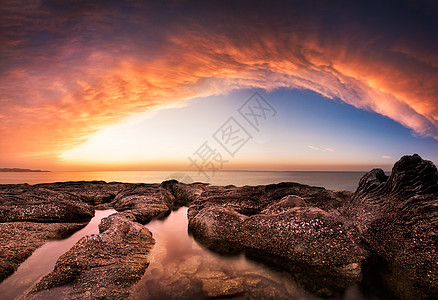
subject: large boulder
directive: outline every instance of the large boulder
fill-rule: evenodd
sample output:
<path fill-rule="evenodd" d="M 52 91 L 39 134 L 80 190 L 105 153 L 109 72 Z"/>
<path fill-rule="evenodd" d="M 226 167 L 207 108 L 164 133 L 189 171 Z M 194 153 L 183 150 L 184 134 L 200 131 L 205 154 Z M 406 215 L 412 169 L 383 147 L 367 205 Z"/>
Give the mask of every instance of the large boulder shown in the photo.
<path fill-rule="evenodd" d="M 161 187 L 169 191 L 175 198 L 174 203 L 174 207 L 186 206 L 198 199 L 202 194 L 208 187 L 208 184 L 202 183 L 198 183 L 186 184 L 179 182 L 176 180 L 169 180 L 161 183 Z"/>
<path fill-rule="evenodd" d="M 153 219 L 158 219 L 163 218 L 170 214 L 171 210 L 174 206 L 174 197 L 170 192 L 163 188 L 158 184 L 131 184 L 122 191 L 118 193 L 113 202 L 113 207 L 118 211 L 131 212 L 135 217 L 137 222 L 144 224 L 149 222 Z"/>
<path fill-rule="evenodd" d="M 32 252 L 51 239 L 60 239 L 80 229 L 86 225 L 86 223 L 46 223 L 24 222 L 10 222 L 6 223 L 0 223 L 0 282 L 13 273 L 24 260 L 32 254 Z"/>
<path fill-rule="evenodd" d="M 94 215 L 94 208 L 86 203 L 82 202 L 78 196 L 65 192 L 51 190 L 23 184 L 24 185 L 0 185 L 0 222 L 24 221 L 47 222 L 72 222 L 91 219 Z"/>
<path fill-rule="evenodd" d="M 35 187 L 49 189 L 53 191 L 64 192 L 75 195 L 82 201 L 94 206 L 101 206 L 103 207 L 113 201 L 117 194 L 128 186 L 130 185 L 125 183 L 113 182 L 107 183 L 104 181 L 70 181 L 68 182 L 61 182 L 40 184 L 36 184 Z"/>
<path fill-rule="evenodd" d="M 133 221 L 135 217 L 128 213 L 116 213 L 102 220 L 99 226 L 100 234 L 86 236 L 81 239 L 67 252 L 59 258 L 53 271 L 41 279 L 32 289 L 24 299 L 31 299 L 64 298 L 73 299 L 125 299 L 130 295 L 132 285 L 141 279 L 149 263 L 148 255 L 155 242 L 149 230 L 142 225 Z"/>
<path fill-rule="evenodd" d="M 394 166 L 390 177 L 386 176 L 381 169 L 375 169 L 363 176 L 355 193 L 347 213 L 354 222 L 367 246 L 378 258 L 380 271 L 379 275 L 387 287 L 398 297 L 404 299 L 438 299 L 438 174 L 436 166 L 430 161 L 423 160 L 420 156 L 416 155 L 402 157 Z"/>
<path fill-rule="evenodd" d="M 223 187 L 210 187 L 193 203 L 188 212 L 189 230 L 198 242 L 215 251 L 225 254 L 232 254 L 243 252 L 247 255 L 264 262 L 285 268 L 299 275 L 296 279 L 310 290 L 317 293 L 337 293 L 362 280 L 361 266 L 366 260 L 369 253 L 362 247 L 357 230 L 341 214 L 338 210 L 346 202 L 337 193 L 320 188 L 291 183 L 282 183 L 275 185 L 237 188 L 233 186 Z"/>

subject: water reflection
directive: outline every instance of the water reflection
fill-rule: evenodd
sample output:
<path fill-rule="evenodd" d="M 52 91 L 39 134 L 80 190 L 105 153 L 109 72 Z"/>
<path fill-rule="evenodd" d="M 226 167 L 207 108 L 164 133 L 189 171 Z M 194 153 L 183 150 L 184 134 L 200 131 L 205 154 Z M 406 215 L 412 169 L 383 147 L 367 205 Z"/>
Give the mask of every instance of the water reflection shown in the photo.
<path fill-rule="evenodd" d="M 108 210 L 99 210 L 95 211 L 95 215 L 85 227 L 65 239 L 49 241 L 41 247 L 34 251 L 32 255 L 25 260 L 19 267 L 14 274 L 3 281 L 0 285 L 0 299 L 5 300 L 13 299 L 22 294 L 28 289 L 38 282 L 41 277 L 53 270 L 54 267 L 57 260 L 62 254 L 66 252 L 82 237 L 86 235 L 99 233 L 98 226 L 102 218 L 106 217 L 116 212 L 113 208 Z"/>
<path fill-rule="evenodd" d="M 151 262 L 143 278 L 136 286 L 132 299 L 196 299 L 234 297 L 250 299 L 318 299 L 298 286 L 287 272 L 277 272 L 255 262 L 246 259 L 243 255 L 231 257 L 224 257 L 210 251 L 197 244 L 195 240 L 187 234 L 187 208 L 182 208 L 174 212 L 164 221 L 153 221 L 146 226 L 153 232 L 156 243 L 151 254 Z"/>

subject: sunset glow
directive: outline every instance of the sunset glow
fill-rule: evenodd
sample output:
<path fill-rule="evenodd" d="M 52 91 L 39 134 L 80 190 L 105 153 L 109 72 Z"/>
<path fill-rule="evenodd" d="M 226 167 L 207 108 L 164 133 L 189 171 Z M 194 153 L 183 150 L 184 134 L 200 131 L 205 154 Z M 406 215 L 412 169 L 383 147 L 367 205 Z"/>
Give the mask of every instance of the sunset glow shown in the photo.
<path fill-rule="evenodd" d="M 278 116 L 251 139 L 224 169 L 329 170 L 367 169 L 371 165 L 390 166 L 402 154 L 416 152 L 433 161 L 438 162 L 438 59 L 437 18 L 407 14 L 413 9 L 408 5 L 387 9 L 371 4 L 345 8 L 341 5 L 325 4 L 316 9 L 310 4 L 237 4 L 227 7 L 218 3 L 171 1 L 166 4 L 145 4 L 135 1 L 117 3 L 98 1 L 86 4 L 10 0 L 1 3 L 0 135 L 0 165 L 4 167 L 26 167 L 59 170 L 170 169 L 189 169 L 188 157 L 207 139 L 257 90 L 278 110 Z M 438 12 L 436 5 L 425 10 Z M 298 127 L 294 120 L 300 120 L 302 127 Z"/>

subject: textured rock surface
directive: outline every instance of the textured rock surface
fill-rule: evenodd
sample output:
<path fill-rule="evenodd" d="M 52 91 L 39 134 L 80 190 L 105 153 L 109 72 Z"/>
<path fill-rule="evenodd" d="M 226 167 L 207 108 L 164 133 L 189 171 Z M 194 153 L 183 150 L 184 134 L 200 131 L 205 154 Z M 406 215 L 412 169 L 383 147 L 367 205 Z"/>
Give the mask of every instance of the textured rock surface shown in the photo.
<path fill-rule="evenodd" d="M 2 261 L 0 270 L 5 277 L 37 247 L 49 238 L 55 238 L 83 225 L 76 223 L 65 224 L 61 222 L 92 218 L 94 207 L 113 207 L 120 212 L 102 221 L 99 234 L 85 237 L 59 259 L 54 271 L 42 279 L 26 297 L 34 299 L 55 298 L 126 298 L 130 293 L 131 286 L 140 279 L 148 264 L 148 254 L 154 242 L 148 230 L 139 223 L 146 224 L 152 219 L 163 218 L 179 206 L 188 206 L 189 230 L 200 243 L 217 252 L 228 254 L 243 252 L 255 259 L 292 271 L 288 274 L 308 290 L 320 296 L 336 297 L 346 288 L 368 276 L 386 288 L 389 296 L 404 299 L 438 299 L 438 172 L 433 163 L 423 160 L 417 155 L 404 157 L 394 165 L 391 176 L 387 176 L 381 169 L 374 169 L 363 176 L 356 192 L 334 191 L 293 183 L 285 183 L 262 186 L 212 186 L 200 183 L 184 184 L 172 180 L 157 184 L 131 184 L 95 182 L 73 182 L 35 185 L 0 185 L 0 232 Z M 250 272 L 244 276 L 211 270 L 198 259 L 193 258 L 178 266 L 169 265 L 162 268 L 173 268 L 179 276 L 166 278 L 155 272 L 149 284 L 169 290 L 169 299 L 188 299 L 200 294 L 204 297 L 245 297 L 258 300 L 263 295 L 280 299 L 293 295 L 290 286 L 261 278 Z M 372 288 L 365 279 L 365 288 Z M 34 223 L 26 221 L 58 223 Z"/>
<path fill-rule="evenodd" d="M 125 189 L 118 194 L 117 195 L 114 200 L 113 205 L 116 210 L 128 212 L 133 214 L 138 222 L 145 224 L 149 222 L 153 219 L 162 218 L 170 214 L 172 207 L 173 209 L 174 197 L 170 192 L 160 186 L 160 184 L 128 184 Z"/>
<path fill-rule="evenodd" d="M 314 207 L 302 208 L 304 207 L 293 208 L 282 213 L 266 215 L 260 214 L 245 216 L 221 207 L 209 207 L 201 210 L 190 218 L 189 227 L 197 241 L 209 248 L 222 253 L 234 253 L 244 251 L 251 256 L 288 269 L 301 275 L 301 283 L 311 290 L 315 292 L 324 288 L 328 288 L 334 291 L 343 289 L 360 281 L 362 277 L 361 266 L 369 254 L 360 246 L 360 242 L 355 230 L 344 223 L 339 214 L 330 213 Z"/>
<path fill-rule="evenodd" d="M 142 279 L 136 286 L 131 299 L 204 299 L 215 298 L 224 299 L 229 298 L 236 299 L 312 299 L 308 292 L 302 289 L 289 277 L 287 272 L 279 272 L 265 267 L 261 264 L 250 261 L 241 256 L 235 257 L 229 257 L 219 256 L 204 249 L 190 239 L 182 239 L 180 243 L 173 243 L 177 236 L 183 236 L 187 234 L 185 225 L 187 210 L 184 208 L 171 215 L 157 234 L 156 238 L 157 242 L 151 254 L 151 263 Z M 162 235 L 162 231 L 171 230 L 172 234 L 168 235 Z M 162 222 L 157 221 L 152 224 L 153 228 Z"/>
<path fill-rule="evenodd" d="M 222 206 L 228 208 L 245 215 L 259 214 L 270 205 L 276 204 L 282 200 L 282 198 L 289 195 L 302 197 L 307 206 L 315 206 L 327 211 L 336 210 L 345 204 L 346 192 L 335 192 L 319 187 L 313 187 L 296 183 L 282 183 L 260 186 L 246 186 L 242 187 L 228 186 L 203 186 L 204 191 L 191 202 L 191 206 L 199 206 L 204 207 L 212 205 L 217 206 Z M 198 191 L 200 187 L 195 184 L 191 184 L 190 187 L 195 186 Z"/>
<path fill-rule="evenodd" d="M 48 222 L 65 222 L 81 220 L 88 220 L 92 218 L 94 214 L 94 208 L 86 203 L 82 202 L 78 196 L 66 192 L 54 191 L 24 184 L 22 185 L 0 185 L 0 222 L 25 221 Z"/>
<path fill-rule="evenodd" d="M 94 208 L 86 203 L 82 202 L 78 196 L 62 191 L 54 191 L 41 187 L 32 186 L 25 184 L 19 185 L 0 185 L 0 281 L 13 273 L 21 262 L 31 255 L 34 250 L 41 246 L 50 239 L 60 238 L 81 228 L 87 224 L 82 222 L 91 219 L 94 214 Z"/>
<path fill-rule="evenodd" d="M 25 184 L 15 185 L 0 185 L 0 227 L 2 231 L 0 235 L 0 281 L 13 273 L 17 266 L 22 262 L 49 239 L 64 236 L 86 225 L 85 223 L 77 223 L 78 220 L 89 220 L 94 214 L 94 209 L 114 207 L 127 215 L 131 214 L 135 216 L 135 220 L 147 224 L 152 218 L 160 218 L 169 214 L 173 204 L 173 196 L 165 189 L 161 188 L 159 184 L 152 184 L 106 183 L 102 181 L 95 181 L 89 182 L 80 181 L 71 182 L 29 185 Z M 75 223 L 63 223 L 55 224 L 59 222 L 77 222 Z"/>
<path fill-rule="evenodd" d="M 184 206 L 188 205 L 199 198 L 201 194 L 209 188 L 209 184 L 199 183 L 187 184 L 181 183 L 175 180 L 170 180 L 162 183 L 161 186 L 168 191 L 172 195 L 174 196 L 174 205 L 177 207 Z"/>
<path fill-rule="evenodd" d="M 56 239 L 61 238 L 70 233 L 80 229 L 86 225 L 86 223 L 44 223 L 22 222 L 11 222 L 7 223 L 0 223 L 0 282 L 13 273 L 22 262 L 35 250 L 51 239 Z"/>
<path fill-rule="evenodd" d="M 131 214 L 125 213 L 116 213 L 102 220 L 99 226 L 100 234 L 84 237 L 67 252 L 60 257 L 55 266 L 54 271 L 44 277 L 30 292 L 25 299 L 43 299 L 54 297 L 81 299 L 126 299 L 130 293 L 130 287 L 141 278 L 149 263 L 148 255 L 155 241 L 147 228 L 134 221 L 135 217 Z"/>
<path fill-rule="evenodd" d="M 387 267 L 380 272 L 382 279 L 386 284 L 398 297 L 406 299 L 438 299 L 438 174 L 436 166 L 432 162 L 423 160 L 417 155 L 403 157 L 394 165 L 391 176 L 387 177 L 381 169 L 374 169 L 364 176 L 361 180 L 348 211 L 352 220 L 354 221 L 369 249 L 381 259 Z"/>
<path fill-rule="evenodd" d="M 338 193 L 320 188 L 291 183 L 283 183 L 276 185 L 237 188 L 233 186 L 223 187 L 208 187 L 192 204 L 188 212 L 189 230 L 199 242 L 209 248 L 222 253 L 236 253 L 244 251 L 249 255 L 269 263 L 281 266 L 299 274 L 301 283 L 311 290 L 316 292 L 325 288 L 335 291 L 340 290 L 360 281 L 362 277 L 361 266 L 368 256 L 368 252 L 363 249 L 356 229 L 347 222 L 338 210 L 345 202 L 343 193 L 340 198 Z"/>
<path fill-rule="evenodd" d="M 65 192 L 77 196 L 82 201 L 89 204 L 94 206 L 103 207 L 113 201 L 117 194 L 131 184 L 121 183 L 115 182 L 107 183 L 103 181 L 71 181 L 69 182 L 61 182 L 45 184 L 36 184 L 35 187 L 44 188 L 54 191 Z"/>

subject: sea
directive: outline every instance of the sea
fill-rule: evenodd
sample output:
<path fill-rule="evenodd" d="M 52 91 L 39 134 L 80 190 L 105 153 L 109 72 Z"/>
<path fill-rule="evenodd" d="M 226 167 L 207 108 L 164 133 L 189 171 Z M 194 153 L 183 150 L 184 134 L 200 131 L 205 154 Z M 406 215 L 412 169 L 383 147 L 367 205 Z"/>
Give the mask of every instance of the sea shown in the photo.
<path fill-rule="evenodd" d="M 237 186 L 254 185 L 263 185 L 284 182 L 297 182 L 303 184 L 314 186 L 318 186 L 333 190 L 345 190 L 352 191 L 356 190 L 359 180 L 367 171 L 351 171 L 347 172 L 343 171 L 263 171 L 218 171 L 213 174 L 209 173 L 200 173 L 196 171 L 102 171 L 96 172 L 0 172 L 0 184 L 20 184 L 24 183 L 31 184 L 73 181 L 85 181 L 100 180 L 108 182 L 151 183 L 160 183 L 166 180 L 175 179 L 185 183 L 202 182 L 209 183 L 213 185 L 233 185 Z"/>

